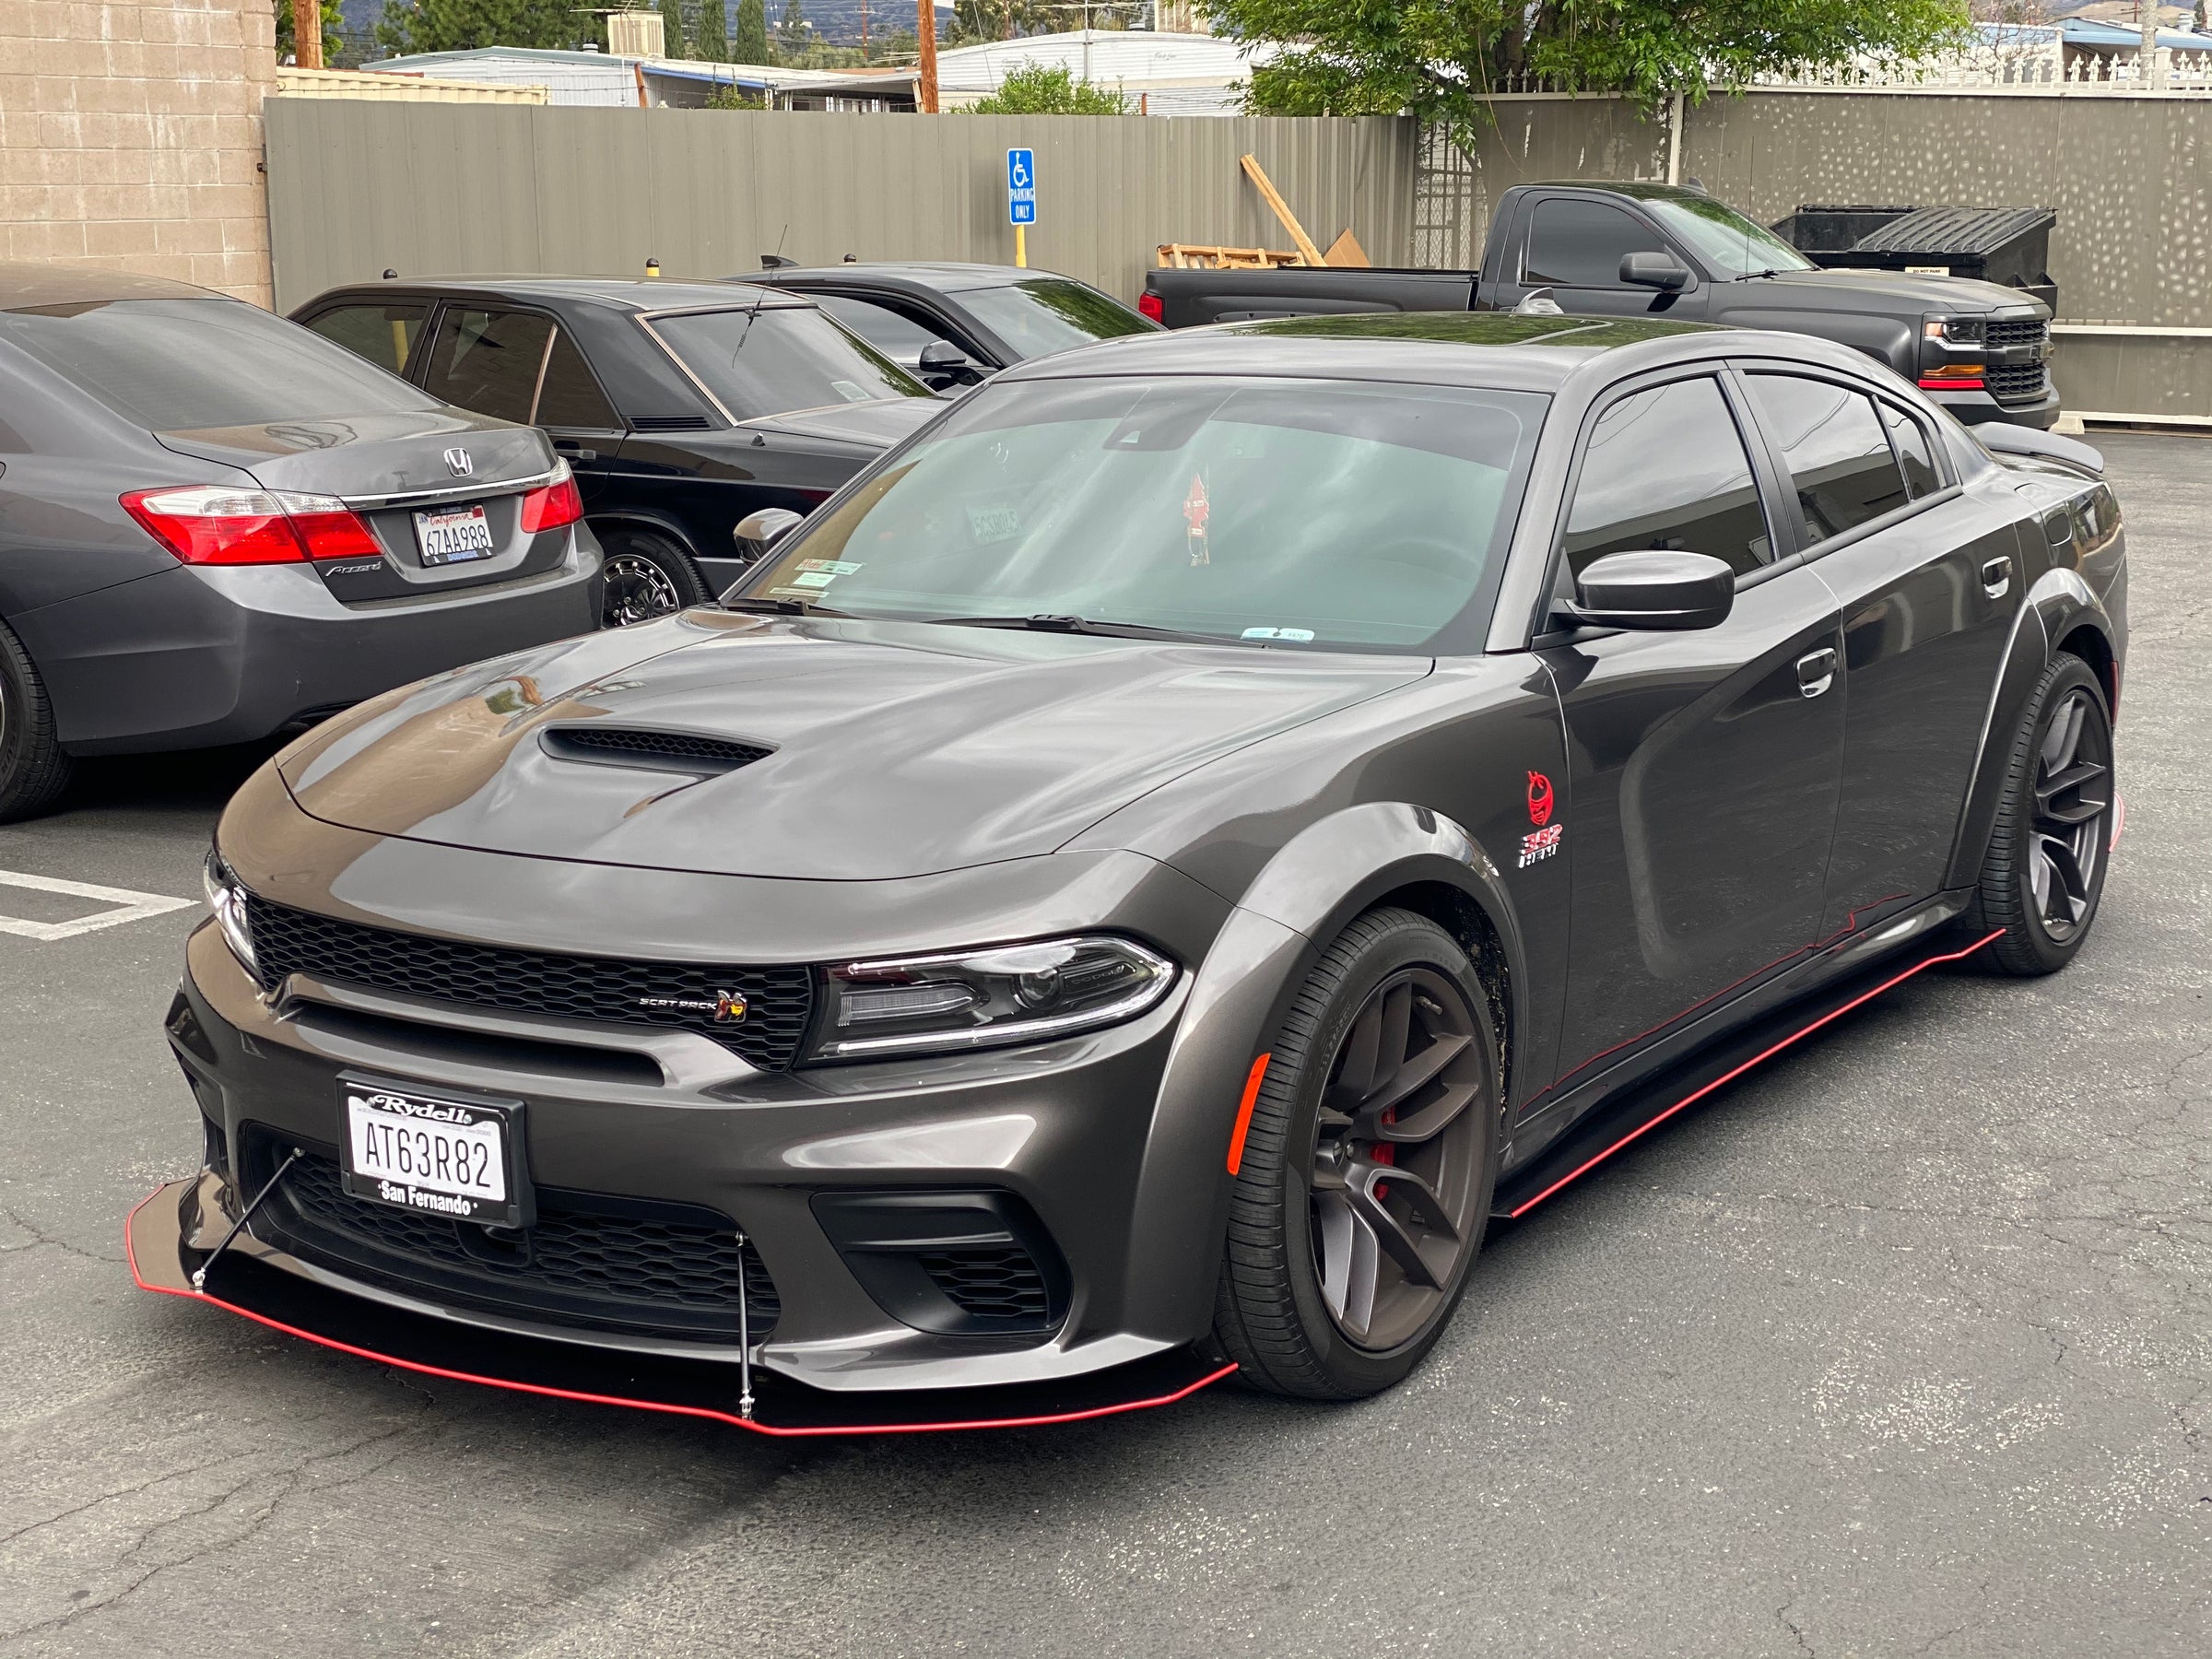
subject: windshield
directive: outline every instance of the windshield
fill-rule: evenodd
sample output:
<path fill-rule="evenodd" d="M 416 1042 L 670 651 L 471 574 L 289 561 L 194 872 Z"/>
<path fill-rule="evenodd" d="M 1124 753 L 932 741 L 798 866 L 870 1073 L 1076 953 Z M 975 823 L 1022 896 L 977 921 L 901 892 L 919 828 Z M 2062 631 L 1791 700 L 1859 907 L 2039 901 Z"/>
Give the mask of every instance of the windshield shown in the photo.
<path fill-rule="evenodd" d="M 1547 399 L 1534 394 L 1342 382 L 1165 377 L 1014 382 L 980 389 L 767 562 L 744 594 L 820 606 L 848 616 L 922 619 L 1048 618 L 1271 645 L 1416 652 L 1472 609 L 1486 613 L 1454 636 L 1472 634 L 1485 621 L 1522 477 Z"/>
<path fill-rule="evenodd" d="M 0 312 L 0 338 L 23 348 L 132 423 L 156 432 L 229 428 L 278 421 L 438 407 L 427 394 L 319 335 L 243 301 L 212 298 L 76 302 Z"/>
<path fill-rule="evenodd" d="M 1068 279 L 1041 278 L 960 292 L 956 299 L 1024 359 L 1082 346 L 1101 339 L 1157 331 L 1158 325 L 1100 291 Z"/>
<path fill-rule="evenodd" d="M 1817 268 L 1810 261 L 1777 235 L 1713 198 L 1645 198 L 1641 204 L 1703 259 L 1721 276 L 1729 277 Z"/>
<path fill-rule="evenodd" d="M 743 420 L 833 405 L 934 394 L 921 383 L 814 307 L 768 306 L 665 315 L 651 318 L 650 328 L 736 420 Z"/>

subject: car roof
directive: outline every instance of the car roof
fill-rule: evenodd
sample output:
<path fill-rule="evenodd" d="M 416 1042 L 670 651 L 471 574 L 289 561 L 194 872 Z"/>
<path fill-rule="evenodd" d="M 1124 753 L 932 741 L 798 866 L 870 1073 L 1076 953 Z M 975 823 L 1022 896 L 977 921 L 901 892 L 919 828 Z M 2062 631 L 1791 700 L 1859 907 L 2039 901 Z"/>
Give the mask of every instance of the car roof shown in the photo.
<path fill-rule="evenodd" d="M 435 289 L 442 295 L 525 301 L 583 300 L 634 313 L 703 307 L 724 309 L 774 298 L 788 303 L 811 304 L 805 298 L 749 284 L 717 280 L 696 281 L 659 278 L 571 277 L 528 276 L 415 276 L 383 282 L 343 285 L 347 294 L 383 289 L 398 292 Z"/>
<path fill-rule="evenodd" d="M 1205 328 L 1125 336 L 1015 366 L 997 377 L 1002 380 L 1112 373 L 1242 373 L 1302 374 L 1550 392 L 1584 365 L 1614 349 L 1684 338 L 1743 333 L 1709 325 L 1644 318 L 1523 315 L 1496 312 L 1394 312 L 1312 316 L 1233 323 Z"/>
<path fill-rule="evenodd" d="M 232 297 L 191 285 L 119 271 L 49 263 L 0 261 L 0 310 L 25 310 L 58 305 L 93 303 L 124 300 L 159 300 L 169 299 L 229 300 Z"/>
<path fill-rule="evenodd" d="M 1553 180 L 1538 182 L 1532 187 L 1583 190 L 1610 194 L 1637 200 L 1709 201 L 1713 199 L 1709 192 L 1689 186 L 1637 181 Z"/>
<path fill-rule="evenodd" d="M 858 262 L 815 267 L 786 268 L 761 276 L 763 281 L 777 282 L 795 278 L 829 280 L 855 278 L 954 293 L 983 288 L 1010 286 L 1019 281 L 1042 278 L 1067 281 L 1076 280 L 1054 271 L 982 263 L 934 262 Z"/>

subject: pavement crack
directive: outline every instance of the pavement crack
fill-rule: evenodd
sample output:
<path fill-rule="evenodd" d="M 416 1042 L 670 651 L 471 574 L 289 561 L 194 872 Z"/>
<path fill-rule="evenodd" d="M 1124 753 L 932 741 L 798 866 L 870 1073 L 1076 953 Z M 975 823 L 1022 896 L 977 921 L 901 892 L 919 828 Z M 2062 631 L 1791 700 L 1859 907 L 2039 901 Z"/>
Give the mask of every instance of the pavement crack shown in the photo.
<path fill-rule="evenodd" d="M 84 1260 L 106 1265 L 121 1265 L 124 1257 L 88 1251 L 62 1238 L 47 1233 L 11 1206 L 0 1206 L 0 1215 L 29 1236 L 31 1243 L 0 1246 L 0 1254 L 11 1254 L 41 1248 L 52 1248 Z"/>

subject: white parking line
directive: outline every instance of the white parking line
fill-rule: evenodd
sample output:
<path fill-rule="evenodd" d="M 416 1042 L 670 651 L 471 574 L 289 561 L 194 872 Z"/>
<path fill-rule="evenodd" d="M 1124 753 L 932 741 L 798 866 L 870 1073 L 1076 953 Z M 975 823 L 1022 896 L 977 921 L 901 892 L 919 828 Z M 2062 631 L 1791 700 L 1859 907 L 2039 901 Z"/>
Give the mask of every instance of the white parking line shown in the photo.
<path fill-rule="evenodd" d="M 0 887 L 17 887 L 107 901 L 116 907 L 62 923 L 42 923 L 0 913 L 0 932 L 51 942 L 172 912 L 198 901 L 5 870 L 0 870 Z"/>

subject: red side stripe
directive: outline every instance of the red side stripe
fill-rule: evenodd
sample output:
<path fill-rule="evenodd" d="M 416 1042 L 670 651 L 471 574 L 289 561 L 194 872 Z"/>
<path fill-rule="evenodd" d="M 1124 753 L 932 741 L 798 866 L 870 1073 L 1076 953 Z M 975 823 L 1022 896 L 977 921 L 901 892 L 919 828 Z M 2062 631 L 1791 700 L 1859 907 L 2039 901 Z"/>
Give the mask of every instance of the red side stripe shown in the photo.
<path fill-rule="evenodd" d="M 1271 1058 L 1271 1053 L 1263 1053 L 1254 1062 L 1248 1075 L 1234 1124 L 1226 1160 L 1227 1172 L 1233 1177 L 1239 1173 L 1241 1158 L 1257 1097 Z"/>
<path fill-rule="evenodd" d="M 1515 1220 L 1583 1174 L 1677 1114 L 1798 1041 L 1932 966 L 1965 959 L 2004 935 L 1998 928 L 1963 949 L 1925 959 L 1784 1038 L 1691 1094 L 1627 1135 L 1508 1213 Z"/>
<path fill-rule="evenodd" d="M 917 1424 L 782 1427 L 711 1408 L 579 1392 L 474 1374 L 396 1358 L 295 1327 L 209 1295 L 150 1284 L 140 1275 L 131 1242 L 129 1222 L 158 1192 L 134 1207 L 125 1224 L 126 1254 L 134 1280 L 141 1289 L 217 1306 L 275 1331 L 361 1359 L 429 1376 L 563 1400 L 710 1419 L 773 1437 L 787 1438 L 928 1432 L 1028 1427 L 1076 1422 L 1175 1404 L 1238 1370 L 1233 1361 L 1175 1392 L 1160 1396 L 1051 1415 Z"/>

